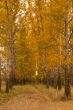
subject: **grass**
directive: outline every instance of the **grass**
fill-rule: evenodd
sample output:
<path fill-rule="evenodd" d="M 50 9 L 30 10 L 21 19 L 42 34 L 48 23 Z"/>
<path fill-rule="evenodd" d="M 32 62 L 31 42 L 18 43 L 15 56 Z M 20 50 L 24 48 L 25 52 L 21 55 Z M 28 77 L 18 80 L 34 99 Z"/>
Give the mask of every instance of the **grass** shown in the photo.
<path fill-rule="evenodd" d="M 20 85 L 14 86 L 12 90 L 9 91 L 11 92 L 7 93 L 9 94 L 5 93 L 5 84 L 3 84 L 2 87 L 2 92 L 0 94 L 0 105 L 4 104 L 6 102 L 11 98 L 20 94 L 24 94 L 22 93 L 27 92 L 25 90 L 27 86 L 24 87 L 24 85 Z"/>
<path fill-rule="evenodd" d="M 32 91 L 34 91 L 34 87 L 30 84 L 31 85 L 26 84 L 28 85 L 19 85 L 13 86 L 13 89 L 9 91 L 11 92 L 7 93 L 9 94 L 5 93 L 5 83 L 3 83 L 2 86 L 2 92 L 0 94 L 0 105 L 2 105 L 11 99 L 12 97 L 17 96 L 20 94 L 20 95 L 25 94 L 29 94 L 29 93 L 33 94 Z"/>
<path fill-rule="evenodd" d="M 33 85 L 20 85 L 14 86 L 12 90 L 11 90 L 9 94 L 5 93 L 5 84 L 3 84 L 2 87 L 2 92 L 0 94 L 0 105 L 1 105 L 5 103 L 13 97 L 18 95 L 21 94 L 28 94 L 32 92 L 33 90 L 34 92 L 34 89 L 37 89 L 39 92 L 40 93 L 45 97 L 43 98 L 47 98 L 49 101 L 49 99 L 53 102 L 57 101 L 55 102 L 59 102 L 63 101 L 61 102 L 65 101 L 64 93 L 64 89 L 60 90 L 62 91 L 55 90 L 57 89 L 51 88 L 51 87 L 47 89 L 47 87 L 46 86 L 41 84 L 35 85 L 31 86 Z M 72 89 L 72 93 L 73 95 L 73 87 Z M 72 100 L 73 100 L 73 96 L 72 95 Z M 35 92 L 31 93 L 33 94 Z"/>
<path fill-rule="evenodd" d="M 41 92 L 48 98 L 50 98 L 51 101 L 68 101 L 73 100 L 73 86 L 71 89 L 71 94 L 72 94 L 71 98 L 70 98 L 67 100 L 64 94 L 64 88 L 60 89 L 62 90 L 60 91 L 56 89 L 51 87 L 48 88 L 44 85 L 39 85 L 41 84 L 37 85 L 36 84 L 36 88 Z"/>
<path fill-rule="evenodd" d="M 31 103 L 31 107 L 33 108 L 33 102 L 34 104 L 34 108 L 38 105 L 39 107 L 39 103 L 40 101 L 43 106 L 46 102 L 47 106 L 46 110 L 49 110 L 49 107 L 54 108 L 51 110 L 66 110 L 64 109 L 69 110 L 73 110 L 73 87 L 72 90 L 72 99 L 66 101 L 64 95 L 64 89 L 63 89 L 60 91 L 59 91 L 55 89 L 50 87 L 48 89 L 45 85 L 39 84 L 33 85 L 29 84 L 31 85 L 20 85 L 14 86 L 12 92 L 11 90 L 9 94 L 7 94 L 4 92 L 5 88 L 5 85 L 2 86 L 2 93 L 0 95 L 0 105 L 4 104 L 9 100 L 11 100 L 11 98 L 13 102 L 13 99 L 12 99 L 15 95 L 16 96 L 16 100 L 14 104 L 16 105 L 18 103 L 18 106 L 22 106 L 20 105 L 19 105 L 21 101 L 23 104 L 25 104 L 25 105 L 26 109 L 27 107 L 28 109 L 27 104 L 24 103 L 26 102 L 26 100 Z M 30 109 L 30 105 L 29 103 L 29 107 Z M 22 95 L 19 97 L 17 96 Z M 36 96 L 37 98 L 37 99 L 35 98 Z M 34 98 L 34 102 L 33 100 Z M 20 101 L 18 101 L 19 99 Z M 41 109 L 43 110 L 43 108 Z M 43 100 L 45 101 L 42 101 Z"/>

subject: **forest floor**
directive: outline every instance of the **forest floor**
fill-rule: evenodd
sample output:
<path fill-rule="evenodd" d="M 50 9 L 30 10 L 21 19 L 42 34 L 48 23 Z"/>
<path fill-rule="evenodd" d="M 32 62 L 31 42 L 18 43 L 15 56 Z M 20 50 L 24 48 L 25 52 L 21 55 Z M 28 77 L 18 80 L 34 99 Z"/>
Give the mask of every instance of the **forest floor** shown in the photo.
<path fill-rule="evenodd" d="M 59 92 L 52 88 L 47 89 L 44 85 L 26 85 L 24 86 L 20 86 L 14 87 L 13 91 L 16 91 L 14 92 L 9 96 L 7 97 L 9 97 L 8 100 L 7 99 L 4 103 L 0 104 L 0 110 L 66 110 L 64 109 L 69 110 L 73 110 L 73 100 L 64 101 L 64 99 L 62 102 L 61 98 L 63 94 L 63 89 L 59 94 Z"/>

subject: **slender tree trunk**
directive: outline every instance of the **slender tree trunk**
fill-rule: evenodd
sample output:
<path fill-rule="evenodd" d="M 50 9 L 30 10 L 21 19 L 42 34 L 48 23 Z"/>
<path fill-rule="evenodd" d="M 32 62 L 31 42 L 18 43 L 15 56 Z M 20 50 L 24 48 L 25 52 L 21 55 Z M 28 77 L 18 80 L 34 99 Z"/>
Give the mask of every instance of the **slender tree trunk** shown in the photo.
<path fill-rule="evenodd" d="M 0 93 L 1 91 L 1 81 L 2 83 L 1 78 L 1 55 L 0 58 Z"/>
<path fill-rule="evenodd" d="M 58 73 L 58 77 L 57 82 L 58 90 L 61 90 L 62 86 L 62 82 L 61 75 L 62 70 L 61 65 L 61 49 L 62 51 L 61 46 L 61 37 L 60 35 L 59 44 L 59 57 L 60 55 L 59 62 Z"/>
<path fill-rule="evenodd" d="M 62 81 L 61 76 L 61 65 L 59 65 L 58 70 L 58 75 L 57 82 L 57 86 L 58 90 L 61 90 L 62 86 L 62 82 L 61 79 Z"/>
<path fill-rule="evenodd" d="M 69 98 L 71 95 L 70 80 L 70 76 L 69 71 L 70 73 L 69 68 L 70 70 L 69 65 L 69 41 L 68 43 L 69 37 L 69 29 L 68 16 L 68 0 L 65 0 L 65 51 L 66 55 L 65 58 L 66 58 L 65 62 L 66 60 L 65 64 L 66 62 L 65 67 L 65 92 L 66 98 Z"/>
<path fill-rule="evenodd" d="M 45 69 L 46 79 L 46 83 L 48 89 L 49 87 L 49 78 L 48 69 L 47 56 L 47 51 L 48 50 L 44 49 L 44 61 Z"/>
<path fill-rule="evenodd" d="M 6 78 L 6 91 L 4 92 L 9 93 L 9 78 Z"/>
<path fill-rule="evenodd" d="M 72 64 L 72 68 L 71 68 L 72 70 L 71 70 L 72 71 L 72 74 L 71 74 L 72 76 L 71 76 L 71 83 L 73 87 L 73 64 Z M 72 17 L 73 17 L 73 0 L 71 0 L 72 1 Z M 73 31 L 73 20 L 72 20 L 72 31 Z M 72 49 L 72 56 L 73 56 L 73 49 Z M 73 32 L 72 32 L 73 33 Z"/>
<path fill-rule="evenodd" d="M 7 16 L 7 24 L 8 28 L 7 41 L 7 48 L 8 52 L 7 63 L 7 70 L 8 74 L 7 72 L 8 76 L 7 74 L 8 77 L 6 83 L 7 81 L 6 85 L 6 87 L 7 85 L 6 90 L 8 92 L 10 91 L 8 90 L 7 89 L 10 89 L 8 88 L 12 89 L 13 83 L 14 67 L 15 66 L 14 63 L 14 44 L 13 46 L 14 42 L 13 27 L 13 23 L 12 25 L 13 20 L 12 13 L 11 4 L 10 0 L 6 0 L 6 4 Z M 9 83 L 9 84 L 8 85 L 8 83 Z"/>

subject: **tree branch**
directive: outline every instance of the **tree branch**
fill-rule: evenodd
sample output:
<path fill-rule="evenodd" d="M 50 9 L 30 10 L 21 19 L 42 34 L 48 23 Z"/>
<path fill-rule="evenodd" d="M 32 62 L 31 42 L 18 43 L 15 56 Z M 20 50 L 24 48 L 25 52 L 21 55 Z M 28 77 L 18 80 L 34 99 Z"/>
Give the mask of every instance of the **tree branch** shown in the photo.
<path fill-rule="evenodd" d="M 73 29 L 69 37 L 68 44 L 73 34 Z"/>

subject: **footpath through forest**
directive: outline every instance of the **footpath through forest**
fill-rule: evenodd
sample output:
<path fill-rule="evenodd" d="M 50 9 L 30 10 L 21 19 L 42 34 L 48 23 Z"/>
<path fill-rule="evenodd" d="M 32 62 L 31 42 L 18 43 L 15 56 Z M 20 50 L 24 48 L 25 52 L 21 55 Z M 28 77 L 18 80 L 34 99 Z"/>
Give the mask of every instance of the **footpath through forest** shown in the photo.
<path fill-rule="evenodd" d="M 73 110 L 73 101 L 65 101 L 67 102 L 63 101 L 64 102 L 60 101 L 52 101 L 49 96 L 46 95 L 43 91 L 38 89 L 37 87 L 33 86 L 29 86 L 27 90 L 22 94 L 20 94 L 16 96 L 15 96 L 12 98 L 7 102 L 1 106 L 0 105 L 0 110 L 66 110 L 64 109 L 69 110 Z"/>

